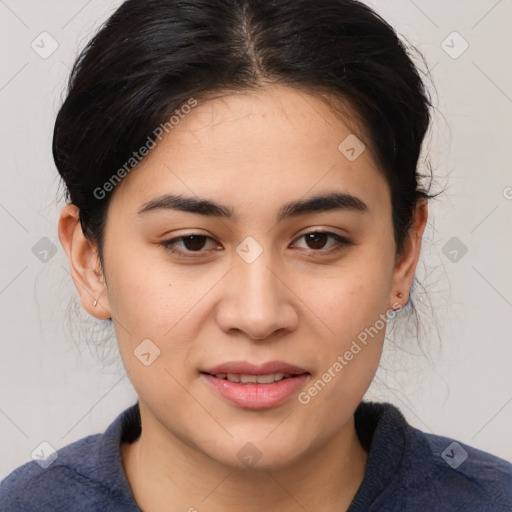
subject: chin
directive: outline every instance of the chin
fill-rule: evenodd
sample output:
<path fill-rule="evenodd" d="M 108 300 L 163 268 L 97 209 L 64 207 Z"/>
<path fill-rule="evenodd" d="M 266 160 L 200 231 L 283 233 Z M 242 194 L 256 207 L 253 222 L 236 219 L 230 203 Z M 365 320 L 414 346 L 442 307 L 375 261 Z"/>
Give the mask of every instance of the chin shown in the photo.
<path fill-rule="evenodd" d="M 268 439 L 263 438 L 259 440 L 252 438 L 253 440 L 247 437 L 243 439 L 239 438 L 230 442 L 230 446 L 219 453 L 217 444 L 217 453 L 206 453 L 212 458 L 221 464 L 228 467 L 239 470 L 258 471 L 278 471 L 290 468 L 306 455 L 304 451 L 304 439 L 295 442 L 285 438 L 275 438 L 270 443 Z M 301 450 L 297 451 L 300 446 Z"/>

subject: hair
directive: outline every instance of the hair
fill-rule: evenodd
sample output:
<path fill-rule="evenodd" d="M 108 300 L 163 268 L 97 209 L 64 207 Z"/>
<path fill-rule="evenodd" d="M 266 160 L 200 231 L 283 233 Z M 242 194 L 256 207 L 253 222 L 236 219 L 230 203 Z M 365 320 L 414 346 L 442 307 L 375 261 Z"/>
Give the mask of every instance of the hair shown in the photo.
<path fill-rule="evenodd" d="M 193 98 L 199 100 L 232 92 L 258 89 L 270 84 L 282 84 L 337 101 L 354 113 L 365 144 L 371 151 L 390 188 L 394 236 L 397 254 L 402 251 L 410 230 L 418 200 L 431 197 L 423 186 L 417 166 L 423 140 L 429 127 L 431 101 L 417 68 L 393 28 L 369 7 L 355 0 L 129 0 L 124 2 L 104 24 L 79 55 L 71 71 L 66 98 L 56 118 L 53 140 L 53 157 L 66 189 L 66 200 L 78 206 L 83 234 L 97 245 L 101 265 L 103 238 L 109 203 L 115 188 L 99 197 L 93 192 L 108 182 L 131 158 L 134 150 L 144 145 L 156 128 L 167 122 L 170 116 Z"/>

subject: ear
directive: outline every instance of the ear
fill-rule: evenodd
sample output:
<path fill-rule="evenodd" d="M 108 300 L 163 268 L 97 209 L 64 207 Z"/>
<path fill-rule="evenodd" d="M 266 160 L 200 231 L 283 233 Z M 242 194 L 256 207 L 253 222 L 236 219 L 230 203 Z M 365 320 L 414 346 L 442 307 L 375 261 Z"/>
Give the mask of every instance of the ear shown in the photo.
<path fill-rule="evenodd" d="M 105 280 L 97 252 L 96 246 L 87 240 L 83 233 L 79 218 L 79 208 L 73 204 L 68 204 L 61 211 L 58 227 L 58 234 L 60 241 L 67 256 L 71 275 L 80 295 L 83 308 L 91 315 L 99 319 L 111 318 L 111 310 L 108 298 Z"/>
<path fill-rule="evenodd" d="M 396 260 L 390 299 L 391 309 L 398 309 L 407 303 L 410 290 L 419 258 L 423 233 L 425 228 L 428 216 L 428 211 L 426 199 L 420 199 L 417 203 L 411 228 L 402 253 Z"/>

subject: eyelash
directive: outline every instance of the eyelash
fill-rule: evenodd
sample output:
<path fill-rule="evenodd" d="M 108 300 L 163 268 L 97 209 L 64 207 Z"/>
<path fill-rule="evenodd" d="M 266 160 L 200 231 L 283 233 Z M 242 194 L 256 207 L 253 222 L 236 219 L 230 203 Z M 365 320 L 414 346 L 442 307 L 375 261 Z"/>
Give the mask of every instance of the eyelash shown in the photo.
<path fill-rule="evenodd" d="M 327 235 L 335 240 L 336 244 L 333 248 L 325 250 L 323 249 L 313 249 L 307 250 L 307 254 L 314 254 L 323 253 L 327 255 L 331 255 L 342 250 L 348 246 L 354 244 L 348 239 L 335 233 L 327 231 L 316 230 L 303 234 L 295 240 L 300 240 L 308 235 L 315 234 L 320 234 Z M 197 251 L 184 251 L 175 247 L 175 242 L 183 240 L 192 236 L 203 237 L 212 240 L 212 238 L 205 235 L 191 233 L 191 234 L 186 235 L 163 241 L 159 245 L 163 247 L 166 251 L 173 253 L 186 258 L 194 258 L 201 257 L 205 251 L 201 250 Z"/>

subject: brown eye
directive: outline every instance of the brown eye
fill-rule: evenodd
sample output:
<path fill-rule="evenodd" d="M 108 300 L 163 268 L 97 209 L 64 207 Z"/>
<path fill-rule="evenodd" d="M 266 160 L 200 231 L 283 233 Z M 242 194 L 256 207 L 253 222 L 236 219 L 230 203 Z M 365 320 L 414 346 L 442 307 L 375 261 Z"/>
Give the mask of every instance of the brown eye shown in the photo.
<path fill-rule="evenodd" d="M 203 235 L 191 235 L 189 236 L 182 237 L 183 245 L 189 250 L 193 251 L 197 251 L 203 248 L 207 237 Z"/>
<path fill-rule="evenodd" d="M 204 253 L 208 252 L 207 250 L 203 250 L 209 240 L 210 241 L 214 242 L 213 239 L 205 235 L 196 234 L 192 234 L 174 238 L 169 240 L 163 241 L 159 244 L 166 250 L 172 253 L 175 253 L 181 256 L 188 257 L 195 257 L 200 256 Z M 178 248 L 176 244 L 181 243 L 183 248 Z"/>
<path fill-rule="evenodd" d="M 322 232 L 318 232 L 316 233 L 309 233 L 305 235 L 305 239 L 309 247 L 316 250 L 322 249 L 328 241 L 329 237 L 326 233 Z"/>
<path fill-rule="evenodd" d="M 304 239 L 306 243 L 305 249 L 309 249 L 309 252 L 317 253 L 333 253 L 341 250 L 347 246 L 352 244 L 352 242 L 346 238 L 335 233 L 324 231 L 312 231 L 301 236 L 297 240 Z M 325 247 L 329 240 L 333 238 L 334 242 L 330 247 L 326 248 Z"/>

